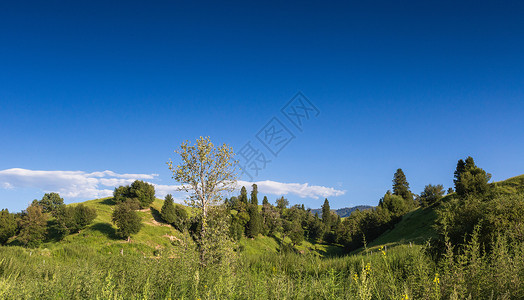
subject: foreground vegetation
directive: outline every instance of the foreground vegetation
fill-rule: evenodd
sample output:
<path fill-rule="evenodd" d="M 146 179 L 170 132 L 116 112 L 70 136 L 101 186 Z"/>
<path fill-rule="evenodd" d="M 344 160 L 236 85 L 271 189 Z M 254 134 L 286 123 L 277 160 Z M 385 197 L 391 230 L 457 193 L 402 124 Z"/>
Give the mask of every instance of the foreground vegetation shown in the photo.
<path fill-rule="evenodd" d="M 496 183 L 488 183 L 491 175 L 475 165 L 473 159 L 459 160 L 455 174 L 455 190 L 449 189 L 445 198 L 443 185 L 427 185 L 420 195 L 413 195 L 402 169 L 398 169 L 394 176 L 392 194 L 389 190 L 375 208 L 354 212 L 343 220 L 332 212 L 326 199 L 322 208 L 322 218 L 300 205 L 290 206 L 284 197 L 278 198 L 275 207 L 265 197 L 259 206 L 256 183 L 249 198 L 243 186 L 239 196 L 222 201 L 213 192 L 216 178 L 229 178 L 230 173 L 205 175 L 203 170 L 213 170 L 212 160 L 202 156 L 215 150 L 208 140 L 200 139 L 196 147 L 185 144 L 186 166 L 172 168 L 177 176 L 198 165 L 193 162 L 204 161 L 209 166 L 194 171 L 193 175 L 182 180 L 196 191 L 188 208 L 174 203 L 170 194 L 165 200 L 155 199 L 153 185 L 137 181 L 129 186 L 116 188 L 113 197 L 66 206 L 58 194 L 48 194 L 19 214 L 11 214 L 5 209 L 0 216 L 1 242 L 8 245 L 0 248 L 0 299 L 343 299 L 524 299 L 524 226 L 524 175 Z M 207 179 L 204 185 L 196 179 L 201 177 Z"/>
<path fill-rule="evenodd" d="M 181 250 L 176 258 L 151 258 L 131 253 L 122 255 L 116 253 L 108 255 L 73 244 L 54 250 L 13 247 L 0 247 L 0 298 L 6 299 L 266 299 L 460 299 L 469 297 L 473 299 L 488 298 L 498 299 L 519 298 L 524 297 L 524 287 L 521 279 L 524 273 L 524 249 L 522 244 L 508 244 L 503 237 L 496 241 L 494 250 L 487 256 L 473 241 L 459 254 L 454 254 L 450 247 L 445 258 L 437 264 L 428 253 L 426 247 L 418 245 L 404 245 L 389 249 L 378 248 L 368 249 L 359 255 L 325 258 L 310 254 L 264 252 L 259 255 L 240 253 L 233 264 L 201 268 L 195 252 Z"/>

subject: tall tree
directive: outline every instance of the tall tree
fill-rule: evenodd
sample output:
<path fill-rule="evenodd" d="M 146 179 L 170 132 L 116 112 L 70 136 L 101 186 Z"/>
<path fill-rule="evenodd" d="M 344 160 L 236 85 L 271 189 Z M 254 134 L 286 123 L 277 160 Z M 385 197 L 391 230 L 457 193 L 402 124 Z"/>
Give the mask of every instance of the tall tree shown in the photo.
<path fill-rule="evenodd" d="M 176 216 L 174 202 L 173 198 L 171 194 L 169 194 L 165 196 L 164 203 L 161 209 L 161 214 L 162 218 L 165 222 L 169 224 L 173 224 L 175 221 Z"/>
<path fill-rule="evenodd" d="M 322 206 L 322 220 L 326 227 L 328 231 L 333 223 L 331 217 L 332 216 L 329 202 L 327 198 L 326 198 L 323 205 Z"/>
<path fill-rule="evenodd" d="M 12 237 L 16 234 L 17 226 L 17 222 L 14 214 L 9 213 L 8 209 L 2 209 L 0 212 L 0 245 L 1 245 L 5 244 L 8 240 L 8 239 Z"/>
<path fill-rule="evenodd" d="M 401 197 L 405 200 L 409 207 L 413 206 L 413 196 L 409 188 L 409 184 L 403 171 L 399 168 L 395 173 L 394 175 L 393 184 L 393 195 L 397 195 Z"/>
<path fill-rule="evenodd" d="M 142 222 L 140 217 L 136 211 L 133 208 L 131 204 L 126 202 L 123 202 L 115 206 L 112 216 L 112 221 L 118 228 L 117 233 L 121 238 L 126 238 L 129 243 L 131 235 L 135 234 L 139 232 L 142 226 Z"/>
<path fill-rule="evenodd" d="M 258 188 L 256 184 L 254 184 L 252 185 L 251 200 L 251 204 L 258 206 Z"/>
<path fill-rule="evenodd" d="M 32 247 L 38 246 L 45 238 L 47 221 L 46 215 L 42 211 L 42 206 L 38 205 L 30 205 L 23 214 L 19 224 L 21 229 L 18 238 L 19 241 L 27 246 Z"/>
<path fill-rule="evenodd" d="M 270 204 L 268 200 L 267 196 L 264 196 L 262 203 L 264 205 L 268 204 L 269 205 Z"/>
<path fill-rule="evenodd" d="M 247 204 L 248 204 L 247 188 L 246 190 L 245 186 L 242 186 L 241 190 L 240 191 L 240 196 L 238 198 L 240 202 L 240 203 Z"/>
<path fill-rule="evenodd" d="M 466 165 L 464 161 L 465 160 L 459 159 L 457 163 L 456 169 L 454 173 L 454 180 L 453 180 L 455 187 L 455 191 L 456 191 L 462 187 L 459 187 L 461 182 L 461 175 L 465 172 L 466 168 Z"/>
<path fill-rule="evenodd" d="M 246 236 L 252 238 L 254 238 L 258 236 L 258 235 L 261 231 L 262 224 L 260 214 L 258 211 L 258 206 L 253 204 L 249 204 L 251 205 L 248 205 L 247 211 L 249 215 L 249 220 L 246 225 Z"/>
<path fill-rule="evenodd" d="M 208 236 L 208 212 L 211 207 L 220 204 L 221 200 L 221 193 L 225 191 L 233 191 L 236 185 L 236 174 L 233 164 L 233 160 L 234 154 L 233 149 L 225 144 L 219 147 L 215 147 L 208 137 L 205 138 L 201 137 L 196 142 L 196 144 L 192 144 L 188 141 L 182 143 L 181 147 L 174 152 L 180 155 L 181 161 L 180 165 L 174 165 L 171 159 L 168 163 L 169 168 L 172 172 L 175 180 L 181 183 L 181 190 L 191 194 L 187 203 L 196 209 L 197 215 L 201 222 L 200 236 L 198 242 L 201 264 L 205 265 L 211 249 L 216 248 L 217 243 L 226 243 L 227 236 L 222 237 L 214 236 Z M 225 230 L 215 230 L 215 232 L 229 232 L 229 229 Z M 213 222 L 216 224 L 227 226 L 227 223 Z"/>

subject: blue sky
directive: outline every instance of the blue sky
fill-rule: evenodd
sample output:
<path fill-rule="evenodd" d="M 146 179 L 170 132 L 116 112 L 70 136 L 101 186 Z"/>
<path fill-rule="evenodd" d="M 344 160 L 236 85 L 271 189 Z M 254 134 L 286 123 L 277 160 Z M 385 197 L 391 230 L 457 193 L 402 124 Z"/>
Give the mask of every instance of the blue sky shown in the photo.
<path fill-rule="evenodd" d="M 492 2 L 466 1 L 336 2 L 236 2 L 214 3 L 107 1 L 9 1 L 0 3 L 0 207 L 18 211 L 48 191 L 61 191 L 68 203 L 104 195 L 116 185 L 138 178 L 157 184 L 159 191 L 166 192 L 175 185 L 166 164 L 182 141 L 209 135 L 214 142 L 229 144 L 238 152 L 248 141 L 271 160 L 253 181 L 263 181 L 261 191 L 273 201 L 283 192 L 291 202 L 319 208 L 326 196 L 334 208 L 364 204 L 375 205 L 390 186 L 394 171 L 402 167 L 415 194 L 429 183 L 450 187 L 457 160 L 470 155 L 498 181 L 524 173 L 524 120 L 524 3 L 518 1 Z M 260 144 L 255 135 L 275 117 L 295 136 L 275 157 Z M 300 132 L 280 111 L 300 91 L 320 112 L 304 120 Z"/>

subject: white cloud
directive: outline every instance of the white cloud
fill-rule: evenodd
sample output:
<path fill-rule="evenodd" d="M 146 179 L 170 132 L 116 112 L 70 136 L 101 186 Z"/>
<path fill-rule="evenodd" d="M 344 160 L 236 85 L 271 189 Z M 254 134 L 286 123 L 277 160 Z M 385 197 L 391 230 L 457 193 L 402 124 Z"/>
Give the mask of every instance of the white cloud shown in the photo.
<path fill-rule="evenodd" d="M 135 180 L 149 180 L 154 179 L 159 176 L 156 174 L 119 174 L 109 170 L 98 172 L 87 173 L 82 171 L 48 171 L 32 170 L 17 168 L 0 170 L 0 187 L 5 189 L 26 188 L 34 188 L 39 189 L 45 192 L 58 192 L 62 196 L 68 198 L 99 198 L 111 196 L 113 192 L 114 187 L 130 184 Z M 344 195 L 346 191 L 322 186 L 310 185 L 307 183 L 284 183 L 268 180 L 255 182 L 239 181 L 237 183 L 238 188 L 245 185 L 247 189 L 254 183 L 256 183 L 261 194 L 270 194 L 279 196 L 286 195 L 295 195 L 302 198 L 310 198 L 317 199 L 320 197 L 331 197 Z M 157 197 L 162 198 L 168 194 L 172 194 L 176 202 L 182 203 L 186 197 L 186 193 L 178 191 L 179 185 L 163 185 L 152 183 L 155 187 Z"/>
<path fill-rule="evenodd" d="M 0 171 L 0 185 L 5 188 L 35 188 L 43 190 L 45 192 L 59 192 L 63 197 L 76 198 L 98 198 L 111 196 L 114 187 L 121 185 L 129 184 L 136 179 L 152 179 L 159 175 L 153 174 L 119 174 L 109 171 L 88 173 L 81 171 L 48 171 L 32 170 L 17 168 L 13 168 Z"/>
<path fill-rule="evenodd" d="M 267 180 L 263 181 L 252 182 L 242 181 L 237 181 L 237 187 L 246 186 L 248 189 L 253 183 L 257 184 L 258 189 L 259 193 L 266 194 L 271 194 L 279 196 L 286 195 L 290 194 L 295 195 L 301 198 L 310 198 L 317 199 L 320 197 L 326 198 L 327 197 L 340 196 L 345 194 L 347 192 L 344 190 L 339 190 L 329 187 L 310 185 L 307 183 L 299 184 L 301 183 L 284 183 Z"/>

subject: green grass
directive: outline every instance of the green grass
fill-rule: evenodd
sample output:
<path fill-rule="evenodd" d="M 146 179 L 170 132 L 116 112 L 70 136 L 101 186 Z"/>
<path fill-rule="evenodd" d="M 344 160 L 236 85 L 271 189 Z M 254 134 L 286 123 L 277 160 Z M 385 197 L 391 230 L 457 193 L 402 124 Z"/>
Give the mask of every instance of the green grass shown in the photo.
<path fill-rule="evenodd" d="M 437 263 L 426 252 L 424 242 L 435 235 L 432 225 L 435 219 L 435 207 L 423 209 L 419 208 L 405 215 L 397 225 L 368 245 L 368 251 L 345 256 L 341 246 L 313 243 L 305 241 L 298 245 L 295 252 L 280 252 L 281 238 L 261 236 L 254 239 L 242 238 L 239 243 L 242 249 L 231 264 L 200 267 L 194 253 L 170 239 L 181 239 L 187 242 L 187 237 L 159 220 L 158 213 L 164 201 L 157 199 L 150 209 L 140 211 L 144 226 L 140 232 L 132 237 L 131 243 L 116 237 L 116 228 L 111 222 L 111 214 L 114 207 L 111 198 L 89 200 L 83 203 L 97 210 L 98 215 L 91 226 L 58 242 L 50 241 L 35 249 L 10 246 L 0 247 L 0 299 L 406 299 L 487 299 L 524 299 L 524 244 L 499 240 L 493 245 L 491 255 L 484 252 L 474 243 L 458 252 L 450 251 L 444 260 Z M 494 184 L 500 193 L 515 193 L 524 189 L 523 175 Z"/>
<path fill-rule="evenodd" d="M 95 208 L 97 212 L 97 217 L 90 226 L 78 233 L 66 236 L 61 242 L 51 241 L 44 243 L 40 248 L 46 248 L 52 251 L 61 251 L 62 248 L 68 245 L 80 245 L 88 251 L 95 251 L 106 254 L 120 254 L 121 249 L 125 252 L 135 255 L 150 256 L 154 256 L 161 252 L 170 253 L 172 246 L 172 240 L 181 239 L 181 233 L 169 225 L 162 222 L 159 217 L 159 212 L 164 200 L 157 199 L 152 203 L 151 208 L 138 211 L 142 219 L 143 226 L 139 233 L 132 236 L 130 244 L 125 240 L 120 239 L 116 234 L 117 227 L 111 222 L 111 216 L 114 206 L 112 198 L 103 198 L 83 202 L 83 204 L 89 207 Z M 174 255 L 173 252 L 168 255 Z"/>
<path fill-rule="evenodd" d="M 424 244 L 428 239 L 437 237 L 437 235 L 433 227 L 432 227 L 436 218 L 436 214 L 433 207 L 426 208 L 419 208 L 406 214 L 402 217 L 401 221 L 396 224 L 394 228 L 384 233 L 369 244 L 370 247 L 382 245 L 388 245 L 407 244 L 411 243 L 418 244 Z"/>

